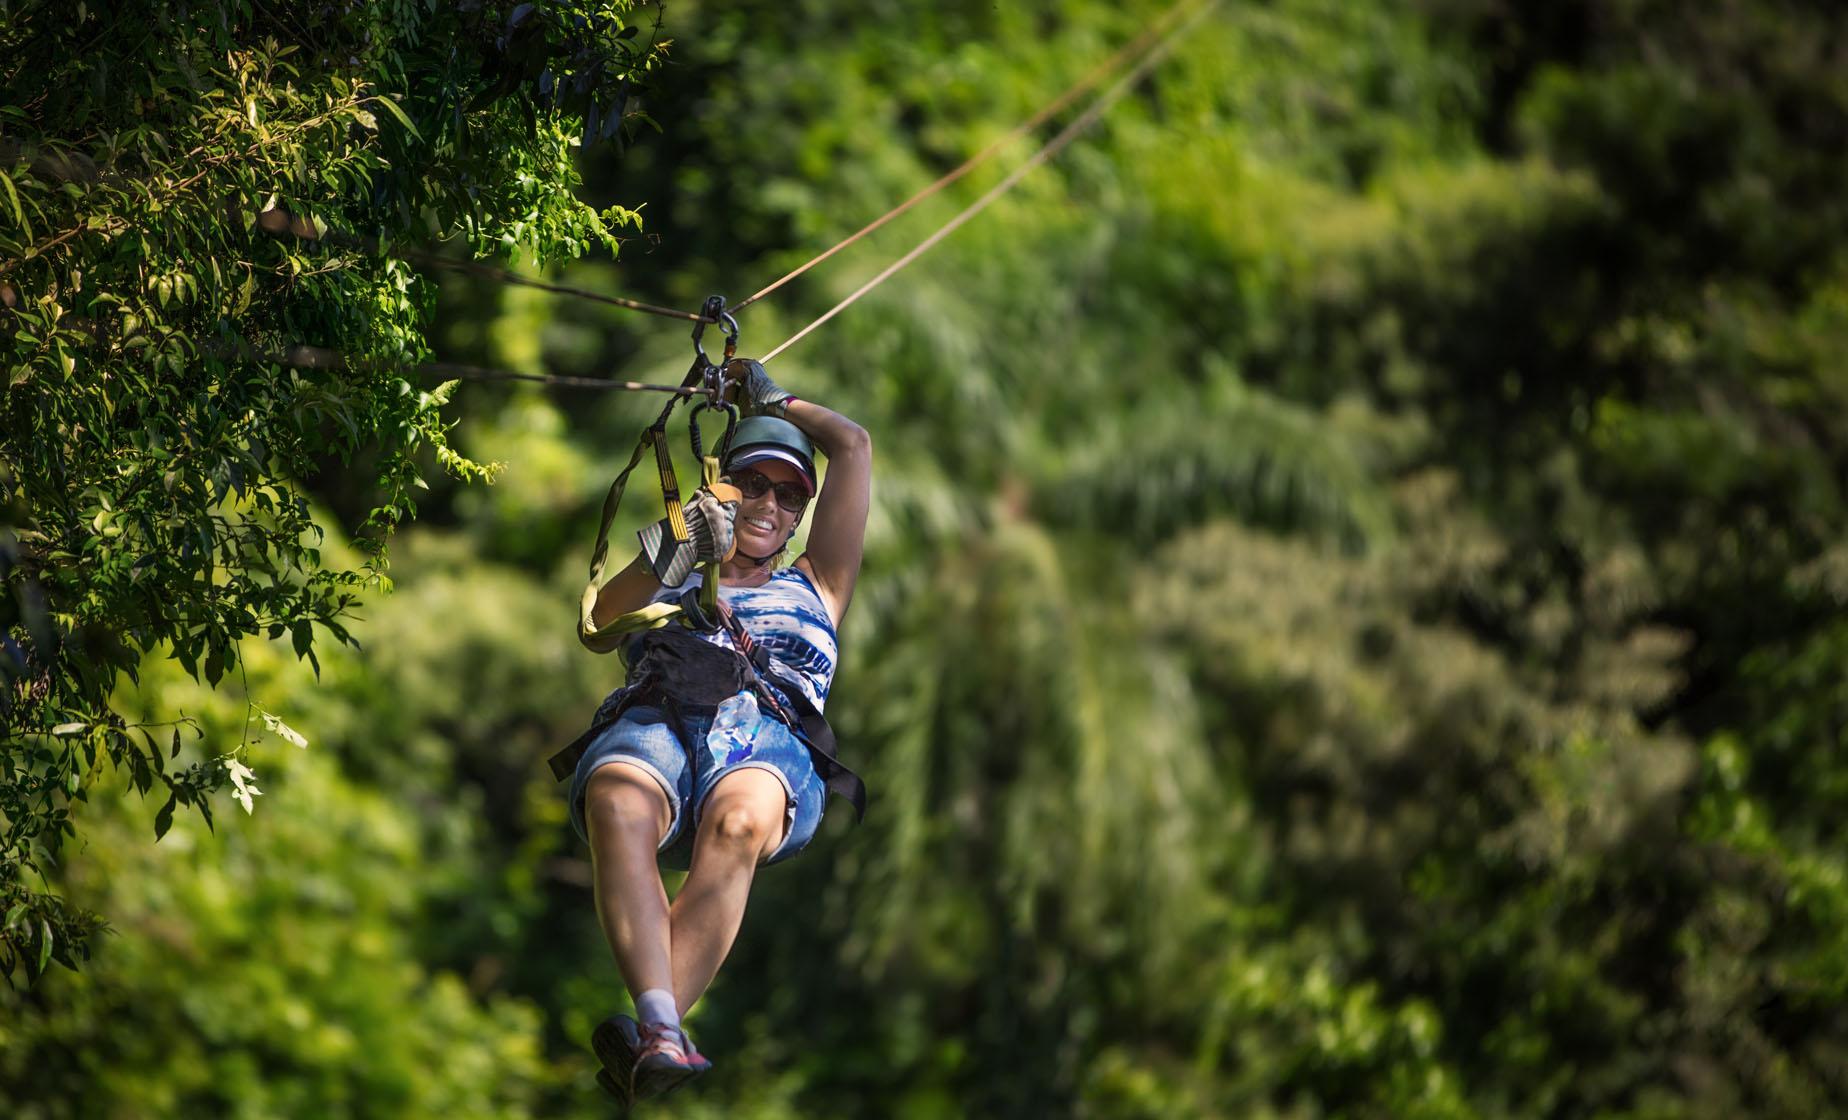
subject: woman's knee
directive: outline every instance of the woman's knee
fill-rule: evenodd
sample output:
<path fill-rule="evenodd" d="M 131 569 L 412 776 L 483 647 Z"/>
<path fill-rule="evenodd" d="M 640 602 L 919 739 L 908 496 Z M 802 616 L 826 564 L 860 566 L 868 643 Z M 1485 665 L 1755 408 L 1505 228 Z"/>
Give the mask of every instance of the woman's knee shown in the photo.
<path fill-rule="evenodd" d="M 760 770 L 748 770 L 728 777 L 710 797 L 702 815 L 701 828 L 710 842 L 726 849 L 760 859 L 771 853 L 781 841 L 787 806 L 787 796 L 780 783 L 772 776 Z"/>
<path fill-rule="evenodd" d="M 713 819 L 712 833 L 716 841 L 724 847 L 756 855 L 762 855 L 770 836 L 772 820 L 758 807 L 742 803 L 719 807 Z"/>
<path fill-rule="evenodd" d="M 646 836 L 650 845 L 658 845 L 671 823 L 671 805 L 665 792 L 654 777 L 640 768 L 620 762 L 612 762 L 601 767 L 590 777 L 585 790 L 585 823 L 594 843 L 600 833 L 621 836 Z"/>

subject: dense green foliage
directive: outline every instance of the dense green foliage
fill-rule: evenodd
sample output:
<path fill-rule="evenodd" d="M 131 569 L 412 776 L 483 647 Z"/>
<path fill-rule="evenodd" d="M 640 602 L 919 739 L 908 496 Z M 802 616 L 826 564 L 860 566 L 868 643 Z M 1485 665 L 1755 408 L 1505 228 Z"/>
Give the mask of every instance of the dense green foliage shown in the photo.
<path fill-rule="evenodd" d="M 1102 127 L 923 260 L 773 365 L 779 382 L 860 420 L 876 437 L 876 508 L 829 714 L 875 793 L 864 828 L 831 822 L 804 857 L 763 874 L 737 950 L 692 1025 L 717 1068 L 673 1104 L 680 1115 L 1807 1118 L 1848 1111 L 1848 859 L 1841 850 L 1848 714 L 1848 86 L 1848 21 L 1819 4 L 1755 3 L 1379 4 L 1227 3 Z M 0 1092 L 33 1114 L 600 1113 L 583 1039 L 623 999 L 590 908 L 583 859 L 540 758 L 579 727 L 614 673 L 569 638 L 596 503 L 651 403 L 617 395 L 469 385 L 455 446 L 508 468 L 487 488 L 437 479 L 397 554 L 395 594 L 367 591 L 362 651 L 332 650 L 317 685 L 278 641 L 212 695 L 158 659 L 115 702 L 135 722 L 196 715 L 212 738 L 235 739 L 254 694 L 312 741 L 248 752 L 265 785 L 252 820 L 215 838 L 187 819 L 157 848 L 131 838 L 147 808 L 92 793 L 97 833 L 58 880 L 72 899 L 110 912 L 120 932 L 85 970 L 0 999 Z M 565 266 L 569 280 L 691 306 L 712 289 L 743 296 L 978 148 L 1160 14 L 1159 5 L 836 5 L 808 0 L 670 10 L 681 45 L 649 103 L 664 132 L 581 160 L 587 199 L 645 201 L 650 252 Z M 446 282 L 435 310 L 443 350 L 521 369 L 666 379 L 686 360 L 684 332 L 531 293 Z M 995 168 L 743 315 L 745 352 L 764 352 L 998 178 Z M 313 484 L 331 538 L 365 525 L 371 480 L 328 473 Z"/>
<path fill-rule="evenodd" d="M 573 146 L 614 132 L 630 81 L 653 57 L 614 0 L 549 6 L 204 3 L 155 1 L 127 4 L 24 3 L 0 6 L 0 292 L 6 384 L 0 403 L 0 622 L 8 639 L 0 659 L 0 973 L 38 974 L 52 958 L 73 966 L 100 920 L 36 886 L 82 818 L 72 811 L 101 765 L 162 796 L 157 835 L 184 804 L 211 818 L 211 795 L 230 782 L 248 802 L 242 734 L 200 745 L 200 759 L 179 764 L 183 736 L 173 720 L 130 725 L 108 706 L 110 690 L 150 652 L 168 652 L 210 685 L 239 668 L 242 639 L 288 635 L 296 654 L 316 658 L 314 626 L 349 642 L 342 620 L 366 582 L 383 578 L 383 535 L 415 510 L 422 448 L 462 479 L 491 473 L 450 448 L 438 412 L 452 385 L 425 391 L 401 371 L 424 355 L 430 288 L 404 264 L 377 254 L 317 251 L 310 241 L 328 228 L 400 244 L 455 236 L 477 252 L 519 246 L 544 259 L 614 244 L 613 227 L 636 217 L 619 207 L 600 214 L 574 197 Z M 351 568 L 325 566 L 302 482 L 328 461 L 370 464 L 370 507 L 358 533 L 370 557 Z M 301 348 L 345 357 L 297 370 Z M 299 238 L 262 219 L 289 213 Z"/>

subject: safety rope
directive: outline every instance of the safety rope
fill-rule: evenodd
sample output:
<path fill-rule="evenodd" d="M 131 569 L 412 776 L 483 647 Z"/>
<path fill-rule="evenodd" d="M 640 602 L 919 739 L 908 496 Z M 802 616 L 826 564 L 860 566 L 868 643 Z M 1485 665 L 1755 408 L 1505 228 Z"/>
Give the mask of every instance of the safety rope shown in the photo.
<path fill-rule="evenodd" d="M 956 181 L 1022 137 L 1029 134 L 1056 114 L 1160 35 L 1186 7 L 1186 0 L 1180 0 L 1133 40 L 1090 70 L 1071 86 L 1013 129 L 929 185 L 850 235 L 730 308 L 735 313 L 739 312 L 888 223 Z"/>
<path fill-rule="evenodd" d="M 1181 33 L 1218 5 L 1219 0 L 1206 0 L 1184 20 L 1174 25 L 1135 67 L 1116 82 L 1083 112 L 1025 162 L 916 246 L 827 311 L 759 359 L 766 364 L 909 264 L 979 213 L 1033 170 L 1048 161 L 1101 116 L 1103 112 L 1144 77 L 1165 57 Z"/>

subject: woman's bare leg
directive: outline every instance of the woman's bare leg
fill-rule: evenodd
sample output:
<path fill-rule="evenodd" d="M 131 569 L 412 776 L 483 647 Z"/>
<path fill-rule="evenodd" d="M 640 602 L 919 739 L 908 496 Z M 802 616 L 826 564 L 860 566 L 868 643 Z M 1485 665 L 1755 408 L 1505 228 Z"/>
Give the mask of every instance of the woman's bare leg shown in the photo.
<path fill-rule="evenodd" d="M 703 808 L 689 873 L 671 908 L 672 983 L 677 1005 L 684 1014 L 705 991 L 736 939 L 756 867 L 781 844 L 785 830 L 787 795 L 779 778 L 762 768 L 750 767 L 727 774 L 712 790 Z"/>
<path fill-rule="evenodd" d="M 604 765 L 593 774 L 586 787 L 585 818 L 593 857 L 595 898 L 600 922 L 632 997 L 650 989 L 674 989 L 668 901 L 656 862 L 658 847 L 668 828 L 671 809 L 667 796 L 653 776 L 641 768 L 618 761 Z"/>

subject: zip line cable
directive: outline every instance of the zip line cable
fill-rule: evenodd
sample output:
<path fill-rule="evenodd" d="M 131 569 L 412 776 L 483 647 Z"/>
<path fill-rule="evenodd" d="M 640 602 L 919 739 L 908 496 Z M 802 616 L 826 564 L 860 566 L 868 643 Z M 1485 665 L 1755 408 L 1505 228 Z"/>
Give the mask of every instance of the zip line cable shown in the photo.
<path fill-rule="evenodd" d="M 929 185 L 834 245 L 730 308 L 734 315 L 906 212 L 912 207 L 953 183 L 1017 140 L 1038 128 L 1163 33 L 1187 5 L 1178 2 L 1133 40 L 1093 68 L 1066 90 L 1013 129 Z"/>
<path fill-rule="evenodd" d="M 1069 144 L 1168 55 L 1182 33 L 1216 7 L 1220 0 L 1203 0 L 1187 13 L 1190 0 L 1179 0 L 1153 24 L 1014 129 L 891 210 L 726 311 L 741 311 L 950 185 L 1046 121 L 1132 57 L 1146 49 L 1138 62 L 1032 156 L 919 244 L 759 360 L 769 362 L 935 246 Z M 712 322 L 706 315 L 530 278 L 484 262 L 453 258 L 406 247 L 389 252 L 412 263 L 480 275 L 498 281 L 686 321 Z M 419 372 L 475 380 L 520 380 L 560 386 L 669 392 L 686 397 L 700 390 L 682 387 L 569 376 L 528 374 L 438 361 L 414 367 Z M 384 252 L 376 241 L 302 223 L 281 209 L 258 214 L 258 224 L 272 233 L 292 232 L 306 240 L 324 240 L 371 252 Z M 274 358 L 287 364 L 323 368 L 351 368 L 338 354 L 311 347 L 294 346 Z M 292 361 L 288 355 L 310 355 L 308 360 Z"/>
<path fill-rule="evenodd" d="M 501 369 L 440 361 L 419 364 L 411 368 L 417 373 L 471 380 L 519 380 L 574 387 L 669 393 L 684 397 L 700 394 L 703 390 L 698 387 L 558 375 L 525 374 Z M 266 352 L 240 347 L 237 351 L 244 356 L 295 368 L 348 370 L 404 368 L 398 364 L 385 360 L 353 360 L 337 350 L 294 343 L 279 352 Z"/>
<path fill-rule="evenodd" d="M 387 255 L 421 265 L 484 276 L 502 283 L 528 287 L 657 315 L 697 322 L 703 319 L 699 313 L 664 307 L 636 300 L 536 279 L 484 262 L 454 258 L 409 247 L 386 249 L 377 240 L 309 223 L 279 207 L 263 211 L 257 215 L 258 226 L 274 234 L 291 233 L 303 240 L 319 240 L 376 255 Z"/>
<path fill-rule="evenodd" d="M 608 295 L 577 287 L 552 283 L 521 275 L 510 270 L 476 261 L 456 259 L 409 248 L 394 251 L 394 255 L 428 266 L 482 275 L 501 282 L 584 299 L 660 316 L 697 322 L 702 320 L 700 313 L 659 306 L 630 298 Z"/>
<path fill-rule="evenodd" d="M 684 398 L 704 393 L 702 388 L 572 376 L 527 374 L 498 369 L 443 362 L 432 362 L 418 365 L 419 372 L 458 379 L 485 380 L 517 380 L 572 387 L 670 393 Z"/>
<path fill-rule="evenodd" d="M 1017 183 L 1028 173 L 1047 162 L 1096 120 L 1165 57 L 1182 31 L 1191 26 L 1218 4 L 1219 0 L 1206 0 L 1186 20 L 1174 26 L 1144 58 L 1028 160 L 912 249 L 838 303 L 760 359 L 766 364 L 916 259 L 964 224 Z"/>

